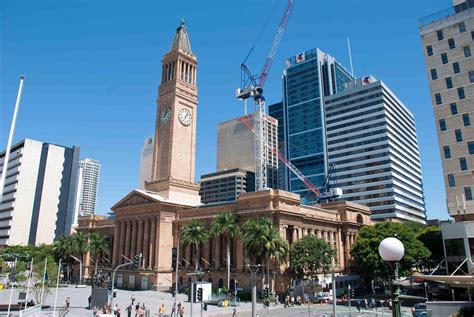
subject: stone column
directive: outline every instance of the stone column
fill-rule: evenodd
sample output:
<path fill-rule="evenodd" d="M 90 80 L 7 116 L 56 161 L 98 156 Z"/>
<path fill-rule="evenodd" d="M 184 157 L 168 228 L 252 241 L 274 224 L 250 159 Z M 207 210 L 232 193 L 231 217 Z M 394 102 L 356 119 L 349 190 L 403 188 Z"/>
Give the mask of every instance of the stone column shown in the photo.
<path fill-rule="evenodd" d="M 159 249 L 160 231 L 160 216 L 157 216 L 155 220 L 156 224 L 155 237 L 154 241 L 155 245 L 155 251 L 153 268 L 156 269 L 158 269 L 159 257 Z M 177 255 L 178 257 L 180 256 L 178 255 Z"/>
<path fill-rule="evenodd" d="M 125 239 L 126 241 L 125 233 L 126 225 L 125 221 L 121 220 L 120 223 L 121 223 L 120 230 L 120 244 L 119 251 L 117 255 L 117 263 L 120 264 L 124 263 L 123 258 L 121 255 L 124 253 L 125 245 Z"/>
<path fill-rule="evenodd" d="M 350 247 L 350 234 L 346 232 L 345 235 L 345 263 L 346 269 L 348 266 L 348 262 L 350 254 L 349 255 Z"/>
<path fill-rule="evenodd" d="M 113 252 L 113 258 L 112 263 L 113 267 L 117 266 L 117 257 L 119 252 L 119 248 L 120 226 L 120 221 L 115 221 L 114 235 Z"/>
<path fill-rule="evenodd" d="M 301 238 L 305 236 L 306 236 L 306 229 L 305 228 L 301 228 Z"/>
<path fill-rule="evenodd" d="M 130 258 L 130 252 L 131 234 L 131 221 L 129 220 L 127 220 L 126 225 L 125 244 L 124 256 L 128 258 Z"/>
<path fill-rule="evenodd" d="M 295 243 L 297 241 L 298 237 L 298 232 L 297 234 L 298 229 L 299 228 L 295 226 L 293 227 L 292 238 L 292 243 Z"/>
<path fill-rule="evenodd" d="M 143 245 L 143 249 L 142 268 L 145 269 L 148 265 L 149 253 L 149 249 L 150 229 L 150 219 L 145 217 L 144 222 L 144 226 Z"/>
<path fill-rule="evenodd" d="M 138 221 L 138 225 L 137 242 L 137 254 L 143 253 L 143 218 L 139 218 Z"/>
<path fill-rule="evenodd" d="M 156 222 L 155 218 L 152 217 L 150 220 L 151 224 L 149 246 L 149 255 L 148 268 L 151 269 L 153 268 L 154 258 L 155 245 L 156 233 Z"/>
<path fill-rule="evenodd" d="M 317 238 L 320 239 L 321 239 L 321 230 L 319 229 L 315 230 L 317 231 Z"/>
<path fill-rule="evenodd" d="M 221 263 L 220 262 L 220 239 L 216 237 L 215 239 L 214 237 L 214 258 L 212 259 L 213 265 L 217 270 L 219 268 Z"/>
<path fill-rule="evenodd" d="M 138 223 L 136 219 L 133 219 L 132 222 L 131 244 L 130 257 L 131 258 L 132 258 L 140 252 L 137 252 L 137 237 Z"/>

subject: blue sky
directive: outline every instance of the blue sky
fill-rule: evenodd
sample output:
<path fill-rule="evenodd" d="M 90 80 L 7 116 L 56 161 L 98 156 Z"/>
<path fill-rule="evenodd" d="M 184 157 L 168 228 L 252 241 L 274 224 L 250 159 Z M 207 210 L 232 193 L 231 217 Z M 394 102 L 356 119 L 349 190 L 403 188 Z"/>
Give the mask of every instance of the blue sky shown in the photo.
<path fill-rule="evenodd" d="M 5 149 L 20 73 L 27 75 L 14 141 L 29 138 L 68 146 L 81 145 L 81 156 L 100 160 L 102 167 L 97 210 L 99 214 L 107 213 L 111 206 L 137 186 L 140 150 L 146 136 L 152 135 L 155 123 L 157 91 L 161 73 L 161 58 L 168 50 L 180 19 L 184 18 L 189 31 L 192 49 L 199 59 L 198 71 L 199 107 L 198 111 L 196 176 L 215 171 L 216 151 L 216 128 L 218 123 L 242 115 L 244 106 L 233 97 L 240 80 L 240 65 L 277 0 L 249 0 L 245 1 L 213 0 L 115 1 L 72 0 L 68 1 L 0 0 L 0 148 Z M 354 69 L 357 77 L 372 74 L 386 83 L 415 115 L 421 155 L 428 218 L 447 218 L 443 180 L 433 114 L 418 25 L 418 19 L 449 7 L 452 2 L 445 0 L 358 0 L 296 0 L 296 4 L 266 84 L 267 104 L 281 100 L 281 76 L 285 58 L 317 46 L 332 55 L 349 68 L 346 38 L 351 38 Z M 280 0 L 278 8 L 248 62 L 254 73 L 261 69 L 286 1 Z"/>

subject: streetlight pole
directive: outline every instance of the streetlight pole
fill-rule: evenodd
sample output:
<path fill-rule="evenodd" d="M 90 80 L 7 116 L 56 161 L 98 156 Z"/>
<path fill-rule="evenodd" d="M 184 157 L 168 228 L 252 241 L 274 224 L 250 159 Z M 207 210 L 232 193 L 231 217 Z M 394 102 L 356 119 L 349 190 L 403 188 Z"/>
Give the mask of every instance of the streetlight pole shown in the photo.
<path fill-rule="evenodd" d="M 190 231 L 185 229 L 178 234 L 178 238 L 176 250 L 175 270 L 175 294 L 174 305 L 176 312 L 177 310 L 177 296 L 179 292 L 178 289 L 178 282 L 179 268 L 179 264 L 180 252 L 179 254 L 180 248 L 180 241 L 183 233 L 188 231 Z M 193 293 L 191 293 L 191 304 L 190 311 L 192 317 L 192 313 Z M 193 291 L 192 286 L 191 287 L 191 292 Z"/>
<path fill-rule="evenodd" d="M 80 270 L 79 283 L 77 284 L 81 285 L 82 283 L 82 261 L 78 258 L 74 256 L 70 256 L 74 259 L 79 262 L 80 266 Z"/>
<path fill-rule="evenodd" d="M 400 296 L 400 290 L 399 285 L 400 285 L 398 273 L 399 265 L 399 261 L 403 258 L 405 251 L 404 247 L 401 241 L 393 237 L 383 239 L 379 246 L 379 253 L 381 257 L 389 266 L 394 267 L 394 278 L 391 283 L 392 310 L 392 317 L 401 317 Z"/>

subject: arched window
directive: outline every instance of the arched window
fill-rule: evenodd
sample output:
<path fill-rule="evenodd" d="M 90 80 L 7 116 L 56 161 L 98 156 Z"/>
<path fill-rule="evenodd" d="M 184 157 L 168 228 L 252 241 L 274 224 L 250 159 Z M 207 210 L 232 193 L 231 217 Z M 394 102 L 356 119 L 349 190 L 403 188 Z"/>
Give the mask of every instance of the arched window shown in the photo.
<path fill-rule="evenodd" d="M 363 218 L 361 214 L 358 214 L 357 217 L 357 223 L 362 224 L 363 224 Z"/>
<path fill-rule="evenodd" d="M 224 282 L 222 278 L 220 278 L 218 284 L 218 288 L 223 288 L 224 284 Z"/>

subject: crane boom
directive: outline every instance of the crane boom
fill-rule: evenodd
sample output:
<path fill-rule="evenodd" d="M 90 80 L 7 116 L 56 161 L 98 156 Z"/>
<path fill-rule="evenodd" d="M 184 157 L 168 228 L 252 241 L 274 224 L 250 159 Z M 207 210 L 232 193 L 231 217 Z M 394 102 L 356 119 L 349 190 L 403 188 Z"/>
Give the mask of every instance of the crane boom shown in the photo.
<path fill-rule="evenodd" d="M 263 67 L 261 72 L 259 76 L 259 88 L 263 88 L 264 85 L 278 48 L 283 35 L 290 15 L 294 6 L 295 0 L 288 0 L 285 10 L 281 18 L 280 22 L 279 27 L 276 33 L 271 47 L 267 56 Z"/>

